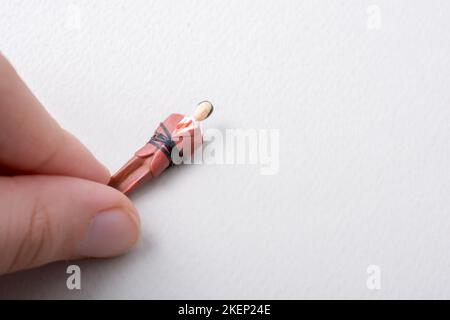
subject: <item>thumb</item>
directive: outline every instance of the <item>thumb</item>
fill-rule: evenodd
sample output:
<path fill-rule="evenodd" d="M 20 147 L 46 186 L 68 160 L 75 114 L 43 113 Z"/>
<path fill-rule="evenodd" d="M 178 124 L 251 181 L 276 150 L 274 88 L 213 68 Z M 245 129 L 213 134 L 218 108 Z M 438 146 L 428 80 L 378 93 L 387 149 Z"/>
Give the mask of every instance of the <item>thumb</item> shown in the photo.
<path fill-rule="evenodd" d="M 139 220 L 136 210 L 128 199 L 123 194 L 112 188 L 98 183 L 76 178 L 52 176 L 20 176 L 16 177 L 0 177 L 0 274 L 38 266 L 57 260 L 67 260 L 85 257 L 107 257 L 120 254 L 128 250 L 137 240 L 139 233 Z"/>

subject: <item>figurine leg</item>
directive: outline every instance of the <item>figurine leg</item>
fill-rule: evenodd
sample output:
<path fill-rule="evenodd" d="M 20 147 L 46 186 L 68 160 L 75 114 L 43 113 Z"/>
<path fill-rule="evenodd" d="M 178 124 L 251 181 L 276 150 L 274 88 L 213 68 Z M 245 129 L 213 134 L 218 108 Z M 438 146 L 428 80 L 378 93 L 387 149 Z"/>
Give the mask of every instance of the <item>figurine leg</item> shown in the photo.
<path fill-rule="evenodd" d="M 127 175 L 124 179 L 120 180 L 118 184 L 114 186 L 117 189 L 125 194 L 129 193 L 130 192 L 142 183 L 147 180 L 151 179 L 152 177 L 149 166 L 145 164 L 143 164 L 143 165 L 137 168 L 132 172 Z"/>
<path fill-rule="evenodd" d="M 141 166 L 142 166 L 145 161 L 144 159 L 138 157 L 134 157 L 128 161 L 125 165 L 121 167 L 117 173 L 112 176 L 108 184 L 110 186 L 117 188 L 129 175 Z"/>

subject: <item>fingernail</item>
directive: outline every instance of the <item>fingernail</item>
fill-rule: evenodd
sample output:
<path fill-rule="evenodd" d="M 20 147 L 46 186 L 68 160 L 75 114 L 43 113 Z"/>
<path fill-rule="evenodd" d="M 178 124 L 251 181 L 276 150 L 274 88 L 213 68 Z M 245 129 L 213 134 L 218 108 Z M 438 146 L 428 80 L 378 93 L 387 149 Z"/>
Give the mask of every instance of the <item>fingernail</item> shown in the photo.
<path fill-rule="evenodd" d="M 132 247 L 138 238 L 139 228 L 139 224 L 135 215 L 126 211 L 119 209 L 113 209 L 95 214 L 92 220 L 85 237 L 78 246 L 78 255 L 89 257 L 108 257 L 118 255 L 127 251 Z"/>

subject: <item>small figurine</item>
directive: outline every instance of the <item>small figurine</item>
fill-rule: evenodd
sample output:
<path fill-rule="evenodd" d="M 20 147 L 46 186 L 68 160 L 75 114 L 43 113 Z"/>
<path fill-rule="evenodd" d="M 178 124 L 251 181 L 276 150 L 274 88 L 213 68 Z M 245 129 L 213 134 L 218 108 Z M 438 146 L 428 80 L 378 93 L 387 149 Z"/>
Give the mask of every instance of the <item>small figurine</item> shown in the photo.
<path fill-rule="evenodd" d="M 184 116 L 180 114 L 172 114 L 158 126 L 154 134 L 145 146 L 135 152 L 134 156 L 115 174 L 110 179 L 109 185 L 126 194 L 130 192 L 143 183 L 159 175 L 170 166 L 173 164 L 173 156 L 182 157 L 184 151 L 192 154 L 203 142 L 202 134 L 199 123 L 209 117 L 213 111 L 213 105 L 207 101 L 200 102 L 192 116 Z"/>

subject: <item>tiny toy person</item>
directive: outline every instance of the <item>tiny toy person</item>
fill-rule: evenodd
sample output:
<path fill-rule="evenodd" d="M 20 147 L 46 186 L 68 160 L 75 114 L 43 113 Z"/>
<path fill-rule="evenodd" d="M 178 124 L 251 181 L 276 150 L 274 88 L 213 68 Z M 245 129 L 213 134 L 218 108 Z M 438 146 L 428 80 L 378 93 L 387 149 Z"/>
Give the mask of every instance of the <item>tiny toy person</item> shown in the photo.
<path fill-rule="evenodd" d="M 135 152 L 134 156 L 112 176 L 108 185 L 113 187 L 126 194 L 129 193 L 143 183 L 153 178 L 158 176 L 165 170 L 174 163 L 173 158 L 179 158 L 187 154 L 191 156 L 194 152 L 203 142 L 202 134 L 200 126 L 200 122 L 209 117 L 213 111 L 213 105 L 207 101 L 203 101 L 198 104 L 193 116 L 184 116 L 180 114 L 171 114 L 160 124 L 147 144 Z"/>

